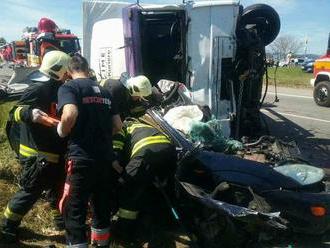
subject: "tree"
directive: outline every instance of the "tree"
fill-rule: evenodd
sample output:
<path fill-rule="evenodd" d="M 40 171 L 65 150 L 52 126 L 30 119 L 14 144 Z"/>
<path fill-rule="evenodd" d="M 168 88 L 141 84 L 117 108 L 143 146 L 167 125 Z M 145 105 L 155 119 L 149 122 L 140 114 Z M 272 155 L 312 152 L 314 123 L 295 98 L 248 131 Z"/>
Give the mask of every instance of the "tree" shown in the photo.
<path fill-rule="evenodd" d="M 0 37 L 0 46 L 5 45 L 7 43 L 5 39 L 2 37 Z"/>
<path fill-rule="evenodd" d="M 270 48 L 272 51 L 274 55 L 278 57 L 278 59 L 285 59 L 287 54 L 290 52 L 293 54 L 297 54 L 303 47 L 304 43 L 295 37 L 291 35 L 283 35 L 279 37 L 271 44 L 270 43 Z"/>

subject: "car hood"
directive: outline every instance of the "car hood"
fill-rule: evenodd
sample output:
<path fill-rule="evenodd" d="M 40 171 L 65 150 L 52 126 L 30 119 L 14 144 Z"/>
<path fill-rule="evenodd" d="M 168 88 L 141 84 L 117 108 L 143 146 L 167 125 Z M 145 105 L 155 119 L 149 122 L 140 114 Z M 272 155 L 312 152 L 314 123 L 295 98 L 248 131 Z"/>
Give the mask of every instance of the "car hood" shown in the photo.
<path fill-rule="evenodd" d="M 298 188 L 302 186 L 299 183 L 291 178 L 275 171 L 271 166 L 261 163 L 232 156 L 214 152 L 206 151 L 202 151 L 195 155 L 202 166 L 211 177 L 213 182 L 217 184 L 221 182 L 229 182 L 241 185 L 247 185 L 257 190 L 270 190 L 282 188 Z"/>

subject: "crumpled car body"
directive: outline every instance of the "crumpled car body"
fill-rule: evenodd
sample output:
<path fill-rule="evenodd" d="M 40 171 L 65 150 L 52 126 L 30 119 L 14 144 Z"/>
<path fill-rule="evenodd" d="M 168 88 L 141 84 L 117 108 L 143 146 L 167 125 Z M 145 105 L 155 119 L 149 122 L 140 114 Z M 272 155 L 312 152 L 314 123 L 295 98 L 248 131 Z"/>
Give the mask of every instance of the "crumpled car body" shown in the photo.
<path fill-rule="evenodd" d="M 202 247 L 239 247 L 248 240 L 258 240 L 260 233 L 267 233 L 272 235 L 283 230 L 311 234 L 321 234 L 330 229 L 330 196 L 324 172 L 322 169 L 309 165 L 304 162 L 291 160 L 273 165 L 245 159 L 235 156 L 205 150 L 191 143 L 165 121 L 157 111 L 152 110 L 147 112 L 152 118 L 174 142 L 180 151 L 178 167 L 176 174 L 176 198 L 182 218 L 193 234 L 197 236 L 198 244 Z"/>

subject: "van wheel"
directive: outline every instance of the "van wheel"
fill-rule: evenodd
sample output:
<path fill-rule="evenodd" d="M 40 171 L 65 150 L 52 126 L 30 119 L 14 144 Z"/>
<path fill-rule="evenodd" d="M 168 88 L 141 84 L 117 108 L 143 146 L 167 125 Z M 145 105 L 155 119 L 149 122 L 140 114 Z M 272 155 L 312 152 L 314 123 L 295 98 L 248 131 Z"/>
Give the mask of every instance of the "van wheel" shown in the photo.
<path fill-rule="evenodd" d="M 314 88 L 314 90 L 313 94 L 314 100 L 317 105 L 326 107 L 330 107 L 330 82 L 326 81 L 321 81 L 323 82 L 319 82 Z"/>
<path fill-rule="evenodd" d="M 280 19 L 278 14 L 271 6 L 264 4 L 255 4 L 251 5 L 244 9 L 239 21 L 239 26 L 242 28 L 247 28 L 250 26 L 255 26 L 256 29 L 261 41 L 262 41 L 264 46 L 270 44 L 277 36 L 280 30 Z"/>

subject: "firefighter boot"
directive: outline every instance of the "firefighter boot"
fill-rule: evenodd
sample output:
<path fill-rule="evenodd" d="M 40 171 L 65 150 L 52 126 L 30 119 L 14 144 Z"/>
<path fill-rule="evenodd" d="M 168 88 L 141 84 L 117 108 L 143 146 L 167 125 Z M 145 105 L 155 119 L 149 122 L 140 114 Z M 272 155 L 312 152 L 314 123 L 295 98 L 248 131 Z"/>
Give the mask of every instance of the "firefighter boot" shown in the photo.
<path fill-rule="evenodd" d="M 136 220 L 125 219 L 123 218 L 118 218 L 117 220 L 112 223 L 112 227 L 111 228 L 113 236 L 113 241 L 112 239 L 110 248 L 136 248 L 140 247 L 137 241 L 136 228 Z"/>
<path fill-rule="evenodd" d="M 5 218 L 3 221 L 3 224 L 1 228 L 0 237 L 0 244 L 7 244 L 16 243 L 18 240 L 18 227 L 20 223 L 20 221 L 16 222 Z"/>
<path fill-rule="evenodd" d="M 91 230 L 91 241 L 92 247 L 109 247 L 110 235 L 110 229 L 109 227 L 105 228 L 98 228 L 92 227 Z"/>

